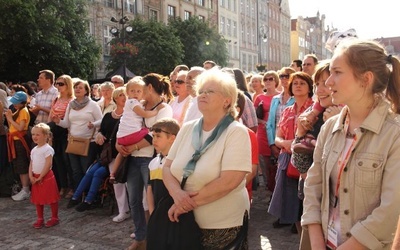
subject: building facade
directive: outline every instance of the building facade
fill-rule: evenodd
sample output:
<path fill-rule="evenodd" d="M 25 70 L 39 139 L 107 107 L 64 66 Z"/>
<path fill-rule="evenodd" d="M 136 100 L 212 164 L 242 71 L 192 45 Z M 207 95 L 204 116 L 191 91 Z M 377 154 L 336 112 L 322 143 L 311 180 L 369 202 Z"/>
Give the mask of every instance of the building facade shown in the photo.
<path fill-rule="evenodd" d="M 115 27 L 120 28 L 121 24 L 115 21 L 125 16 L 130 20 L 136 17 L 140 17 L 146 20 L 154 20 L 167 23 L 169 19 L 179 17 L 184 20 L 190 17 L 195 16 L 203 20 L 208 20 L 217 27 L 221 36 L 225 38 L 229 57 L 228 67 L 240 68 L 245 72 L 257 72 L 257 65 L 264 65 L 266 70 L 277 70 L 290 64 L 293 59 L 303 59 L 305 54 L 313 53 L 320 59 L 331 58 L 331 53 L 324 46 L 327 38 L 333 29 L 325 26 L 325 16 L 317 12 L 315 17 L 296 17 L 291 19 L 290 8 L 288 0 L 146 0 L 88 0 L 89 32 L 102 47 L 102 56 L 95 73 L 94 78 L 104 78 L 107 73 L 106 67 L 110 59 L 110 41 L 114 38 L 109 29 Z M 393 39 L 387 46 L 392 46 L 398 42 Z M 113 23 L 111 17 L 115 18 Z"/>

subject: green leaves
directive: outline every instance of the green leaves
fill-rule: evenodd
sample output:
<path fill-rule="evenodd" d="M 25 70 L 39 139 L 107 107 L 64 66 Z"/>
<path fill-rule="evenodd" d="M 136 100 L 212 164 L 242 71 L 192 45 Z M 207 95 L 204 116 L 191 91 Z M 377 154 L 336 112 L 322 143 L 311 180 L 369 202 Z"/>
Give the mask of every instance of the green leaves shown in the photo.
<path fill-rule="evenodd" d="M 109 70 L 115 70 L 123 64 L 123 60 L 126 60 L 126 64 L 128 68 L 138 75 L 144 75 L 151 72 L 156 72 L 167 76 L 177 64 L 185 64 L 189 66 L 201 66 L 205 60 L 212 60 L 223 66 L 227 65 L 228 57 L 228 53 L 225 45 L 225 41 L 218 33 L 217 29 L 210 27 L 208 23 L 203 22 L 197 18 L 192 18 L 183 22 L 181 19 L 170 20 L 169 25 L 153 21 L 145 21 L 141 19 L 136 19 L 128 24 L 133 27 L 133 31 L 130 35 L 126 34 L 125 41 L 134 44 L 138 49 L 138 54 L 134 56 L 124 57 L 116 55 L 111 57 L 111 60 L 108 66 Z M 111 44 L 121 42 L 122 38 L 115 38 Z"/>
<path fill-rule="evenodd" d="M 100 55 L 100 46 L 96 44 L 93 38 L 88 36 L 86 23 L 85 0 L 0 0 L 0 11 L 1 15 L 0 30 L 0 79 L 5 80 L 24 81 L 37 79 L 38 71 L 44 69 L 52 69 L 57 75 L 68 74 L 75 77 L 87 78 L 92 75 L 94 69 L 98 62 Z"/>

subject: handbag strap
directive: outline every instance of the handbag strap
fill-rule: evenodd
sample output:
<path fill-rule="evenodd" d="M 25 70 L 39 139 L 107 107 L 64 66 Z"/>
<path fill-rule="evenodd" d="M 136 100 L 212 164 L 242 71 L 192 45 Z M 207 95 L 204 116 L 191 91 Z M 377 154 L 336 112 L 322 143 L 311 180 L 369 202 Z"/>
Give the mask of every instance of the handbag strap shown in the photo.
<path fill-rule="evenodd" d="M 116 133 L 118 128 L 118 126 L 120 122 L 120 120 L 117 120 L 116 124 L 114 125 L 112 133 L 110 135 L 109 139 L 110 143 L 113 137 Z"/>

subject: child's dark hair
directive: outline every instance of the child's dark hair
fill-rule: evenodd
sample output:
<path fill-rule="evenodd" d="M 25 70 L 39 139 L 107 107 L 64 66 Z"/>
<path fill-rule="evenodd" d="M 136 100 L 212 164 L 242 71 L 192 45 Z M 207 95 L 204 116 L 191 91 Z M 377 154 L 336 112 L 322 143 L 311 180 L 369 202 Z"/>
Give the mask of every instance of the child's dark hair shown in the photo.
<path fill-rule="evenodd" d="M 153 124 L 152 129 L 160 129 L 164 130 L 169 133 L 173 135 L 177 135 L 180 129 L 179 123 L 174 119 L 172 118 L 162 118 L 155 123 Z"/>

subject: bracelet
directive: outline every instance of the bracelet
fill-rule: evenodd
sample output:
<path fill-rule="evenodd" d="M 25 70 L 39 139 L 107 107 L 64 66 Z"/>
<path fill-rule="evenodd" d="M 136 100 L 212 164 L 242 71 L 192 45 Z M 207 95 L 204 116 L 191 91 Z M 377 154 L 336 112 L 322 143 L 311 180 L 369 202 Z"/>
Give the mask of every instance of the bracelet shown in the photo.
<path fill-rule="evenodd" d="M 139 150 L 138 146 L 139 145 L 135 144 L 135 149 L 136 151 Z"/>

